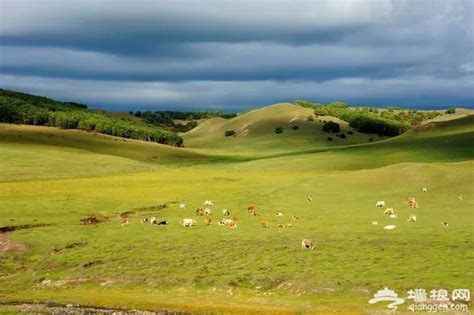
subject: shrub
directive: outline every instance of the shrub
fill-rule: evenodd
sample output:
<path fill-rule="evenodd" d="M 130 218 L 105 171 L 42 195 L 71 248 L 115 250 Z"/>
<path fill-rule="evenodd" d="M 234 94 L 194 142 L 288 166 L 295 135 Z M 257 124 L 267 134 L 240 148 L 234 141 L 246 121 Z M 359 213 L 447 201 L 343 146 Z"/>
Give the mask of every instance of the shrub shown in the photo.
<path fill-rule="evenodd" d="M 448 114 L 453 114 L 457 111 L 456 110 L 455 108 L 451 108 L 447 109 L 445 113 Z"/>
<path fill-rule="evenodd" d="M 369 141 L 372 142 L 373 142 L 373 138 L 370 138 Z"/>
<path fill-rule="evenodd" d="M 346 135 L 343 133 L 339 133 L 341 134 L 337 134 L 338 137 L 344 139 L 346 138 Z"/>
<path fill-rule="evenodd" d="M 298 130 L 299 128 L 299 126 L 292 126 L 291 129 L 294 130 Z"/>
<path fill-rule="evenodd" d="M 332 141 L 334 139 L 331 137 L 327 137 L 327 141 Z"/>
<path fill-rule="evenodd" d="M 275 129 L 275 133 L 279 134 L 283 132 L 283 128 L 282 127 L 278 127 Z"/>
<path fill-rule="evenodd" d="M 353 131 L 349 131 L 347 132 L 349 135 L 353 135 Z"/>
<path fill-rule="evenodd" d="M 340 131 L 340 127 L 339 124 L 331 121 L 327 121 L 323 126 L 323 131 L 325 132 L 329 132 L 336 133 Z"/>
<path fill-rule="evenodd" d="M 225 137 L 233 136 L 237 133 L 233 130 L 226 130 L 225 133 Z"/>
<path fill-rule="evenodd" d="M 313 115 L 309 115 L 307 118 L 307 121 L 314 121 L 314 116 Z"/>

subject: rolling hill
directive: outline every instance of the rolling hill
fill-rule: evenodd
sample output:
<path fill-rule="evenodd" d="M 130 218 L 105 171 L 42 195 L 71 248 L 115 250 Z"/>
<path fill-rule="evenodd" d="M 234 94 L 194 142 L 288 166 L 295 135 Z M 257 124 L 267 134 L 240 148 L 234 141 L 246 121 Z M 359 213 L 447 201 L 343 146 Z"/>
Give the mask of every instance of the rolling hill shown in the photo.
<path fill-rule="evenodd" d="M 314 117 L 314 110 L 288 103 L 282 103 L 268 106 L 245 113 L 231 119 L 213 118 L 202 123 L 197 127 L 190 131 L 181 135 L 185 142 L 185 146 L 191 148 L 202 148 L 208 151 L 219 153 L 231 152 L 235 153 L 244 152 L 257 154 L 265 152 L 276 153 L 305 150 L 317 148 L 329 148 L 346 145 L 364 143 L 368 143 L 371 138 L 374 142 L 387 138 L 376 135 L 371 135 L 360 133 L 349 127 L 347 123 L 336 118 L 325 116 Z M 341 133 L 347 134 L 345 139 L 340 138 L 333 134 L 323 132 L 322 128 L 324 121 L 333 121 L 339 123 L 341 127 Z M 236 132 L 235 136 L 225 137 L 225 131 L 232 130 Z M 282 126 L 283 132 L 279 134 L 275 133 L 275 129 Z M 308 121 L 309 116 L 313 117 L 314 121 Z M 332 137 L 332 141 L 327 141 L 328 137 Z M 295 125 L 298 129 L 292 130 Z M 346 132 L 352 131 L 352 135 Z"/>

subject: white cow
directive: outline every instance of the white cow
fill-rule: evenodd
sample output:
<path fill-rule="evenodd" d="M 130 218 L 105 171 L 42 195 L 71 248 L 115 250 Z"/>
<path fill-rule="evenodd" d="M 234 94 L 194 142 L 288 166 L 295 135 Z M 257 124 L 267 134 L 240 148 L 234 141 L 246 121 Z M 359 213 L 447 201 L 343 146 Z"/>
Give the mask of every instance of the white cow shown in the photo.
<path fill-rule="evenodd" d="M 193 226 L 196 222 L 195 220 L 191 219 L 184 219 L 180 221 L 180 225 L 182 225 L 184 227 L 189 227 Z"/>
<path fill-rule="evenodd" d="M 276 216 L 278 217 L 282 217 L 283 215 L 284 214 L 280 212 L 276 212 Z"/>
<path fill-rule="evenodd" d="M 186 208 L 186 204 L 182 203 L 180 205 L 180 209 L 185 209 Z"/>
<path fill-rule="evenodd" d="M 397 214 L 393 213 L 394 214 L 390 214 L 389 217 L 392 218 L 397 218 Z"/>
<path fill-rule="evenodd" d="M 424 188 L 421 188 L 422 193 L 423 192 L 427 192 L 427 188 L 426 187 L 422 187 Z"/>
<path fill-rule="evenodd" d="M 157 222 L 156 223 L 156 219 L 157 218 L 153 217 L 150 219 L 150 223 L 152 224 L 156 224 Z"/>
<path fill-rule="evenodd" d="M 206 200 L 204 203 L 205 206 L 213 206 L 214 205 L 212 200 Z"/>
<path fill-rule="evenodd" d="M 396 228 L 396 226 L 394 225 L 388 225 L 384 227 L 384 230 L 392 230 Z"/>
<path fill-rule="evenodd" d="M 223 209 L 222 212 L 224 216 L 229 216 L 230 214 L 229 210 L 227 209 Z"/>
<path fill-rule="evenodd" d="M 385 207 L 385 201 L 377 201 L 376 203 L 376 207 L 381 207 L 381 208 Z"/>
<path fill-rule="evenodd" d="M 302 248 L 305 249 L 314 249 L 315 247 L 314 241 L 311 239 L 306 239 L 306 238 L 302 240 Z"/>
<path fill-rule="evenodd" d="M 212 214 L 212 211 L 210 209 L 206 208 L 205 210 L 204 208 L 204 214 L 207 216 Z"/>

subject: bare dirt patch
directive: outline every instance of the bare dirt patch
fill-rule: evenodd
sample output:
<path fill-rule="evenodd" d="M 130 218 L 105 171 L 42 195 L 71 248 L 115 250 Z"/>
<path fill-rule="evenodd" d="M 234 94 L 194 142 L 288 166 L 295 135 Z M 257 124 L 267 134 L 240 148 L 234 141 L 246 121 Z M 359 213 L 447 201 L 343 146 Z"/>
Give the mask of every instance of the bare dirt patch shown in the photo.
<path fill-rule="evenodd" d="M 0 255 L 3 253 L 9 252 L 22 253 L 27 250 L 27 246 L 25 244 L 17 243 L 15 243 L 9 239 L 6 235 L 0 234 Z"/>
<path fill-rule="evenodd" d="M 101 223 L 106 222 L 110 219 L 108 217 L 96 214 L 92 215 L 83 219 L 81 219 L 82 224 L 87 225 L 95 225 Z"/>

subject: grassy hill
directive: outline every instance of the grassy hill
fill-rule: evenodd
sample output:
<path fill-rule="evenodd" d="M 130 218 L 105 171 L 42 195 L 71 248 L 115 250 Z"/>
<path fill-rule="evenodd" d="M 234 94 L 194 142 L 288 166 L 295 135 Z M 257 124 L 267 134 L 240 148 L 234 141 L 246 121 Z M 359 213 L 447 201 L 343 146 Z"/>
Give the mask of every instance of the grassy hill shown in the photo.
<path fill-rule="evenodd" d="M 337 146 L 366 143 L 371 139 L 377 141 L 386 138 L 375 135 L 371 135 L 360 133 L 350 128 L 347 123 L 336 118 L 325 116 L 314 117 L 314 110 L 287 103 L 283 103 L 264 107 L 260 109 L 253 110 L 231 119 L 213 118 L 202 123 L 194 129 L 181 135 L 185 142 L 185 147 L 196 148 L 202 148 L 207 151 L 218 152 L 244 152 L 257 154 L 265 152 L 278 153 L 292 151 L 298 151 L 316 148 L 331 148 Z M 324 121 L 333 121 L 341 124 L 341 133 L 346 133 L 346 138 L 342 139 L 333 134 L 323 132 L 322 128 Z M 232 130 L 236 132 L 235 136 L 225 137 L 225 131 Z M 283 132 L 279 134 L 275 133 L 275 129 L 282 126 Z M 314 121 L 308 121 L 309 116 L 313 117 Z M 326 137 L 331 137 L 333 141 L 328 141 Z M 346 132 L 352 131 L 352 136 Z M 293 131 L 294 126 L 299 128 Z"/>
<path fill-rule="evenodd" d="M 212 118 L 184 136 L 186 148 L 179 148 L 79 131 L 44 127 L 0 124 L 0 226 L 46 223 L 51 226 L 22 229 L 0 235 L 0 301 L 44 301 L 130 309 L 231 312 L 259 312 L 287 314 L 332 311 L 370 312 L 382 310 L 385 306 L 366 303 L 376 291 L 386 286 L 404 296 L 409 289 L 473 288 L 473 266 L 474 224 L 471 219 L 474 197 L 472 189 L 474 124 L 473 116 L 427 124 L 400 136 L 368 143 L 366 135 L 354 133 L 354 138 L 340 139 L 327 143 L 319 121 L 306 121 L 312 110 L 288 104 L 280 104 L 250 112 L 229 120 Z M 212 225 L 208 226 L 193 211 L 209 199 L 214 201 Z M 225 207 L 238 219 L 236 229 L 217 225 Z M 377 200 L 383 200 L 399 214 L 396 219 L 390 218 L 374 205 Z M 83 225 L 80 220 L 92 215 L 106 216 L 105 222 L 95 225 Z M 168 227 L 140 223 L 143 216 L 169 221 Z M 314 251 L 300 249 L 303 237 L 313 238 L 317 243 Z M 198 225 L 184 229 L 177 223 L 184 218 L 194 218 Z M 412 210 L 405 203 L 406 197 L 416 197 L 420 207 Z M 235 138 L 223 137 L 228 127 L 241 131 Z M 249 216 L 246 207 L 255 204 L 261 217 Z M 126 212 L 131 224 L 122 227 L 120 214 Z M 258 219 L 268 219 L 271 227 L 262 229 Z M 407 223 L 408 214 L 417 214 L 417 223 Z M 398 227 L 392 231 L 382 230 L 388 223 Z M 293 223 L 291 228 L 279 229 L 276 225 Z M 282 134 L 273 133 L 278 126 L 285 128 Z M 450 223 L 448 229 L 440 225 L 444 219 Z M 300 130 L 287 129 L 297 123 Z M 428 187 L 428 193 L 421 192 L 420 187 Z M 179 203 L 186 203 L 186 209 L 180 209 Z M 276 211 L 284 212 L 282 217 L 275 216 Z M 293 214 L 300 220 L 291 221 Z"/>
<path fill-rule="evenodd" d="M 125 138 L 142 140 L 177 146 L 181 146 L 182 140 L 177 134 L 160 126 L 151 125 L 127 118 L 125 119 L 123 114 L 111 113 L 105 113 L 102 111 L 96 111 L 88 110 L 86 105 L 69 102 L 61 102 L 44 97 L 8 90 L 0 89 L 0 122 L 9 123 L 58 127 L 64 129 L 76 129 L 88 131 L 92 131 Z"/>

